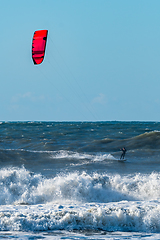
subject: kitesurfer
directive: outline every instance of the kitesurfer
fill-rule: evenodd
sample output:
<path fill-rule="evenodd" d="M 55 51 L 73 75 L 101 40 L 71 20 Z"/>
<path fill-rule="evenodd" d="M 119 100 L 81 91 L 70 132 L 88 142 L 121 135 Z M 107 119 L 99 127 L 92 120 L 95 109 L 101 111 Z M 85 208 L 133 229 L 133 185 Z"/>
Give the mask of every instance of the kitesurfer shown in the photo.
<path fill-rule="evenodd" d="M 127 149 L 126 151 L 125 147 L 121 148 L 123 149 L 119 149 L 122 151 L 122 155 L 121 155 L 120 159 L 124 159 Z"/>

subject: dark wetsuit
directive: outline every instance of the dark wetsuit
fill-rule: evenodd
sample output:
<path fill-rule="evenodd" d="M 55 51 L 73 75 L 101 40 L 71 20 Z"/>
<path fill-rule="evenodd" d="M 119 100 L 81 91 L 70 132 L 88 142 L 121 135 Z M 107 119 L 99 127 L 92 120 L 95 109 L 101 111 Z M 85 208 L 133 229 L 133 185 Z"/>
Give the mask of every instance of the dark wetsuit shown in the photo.
<path fill-rule="evenodd" d="M 123 158 L 124 159 L 126 151 L 126 149 L 124 148 L 119 150 L 123 151 L 122 152 L 122 154 L 120 158 L 121 160 Z"/>

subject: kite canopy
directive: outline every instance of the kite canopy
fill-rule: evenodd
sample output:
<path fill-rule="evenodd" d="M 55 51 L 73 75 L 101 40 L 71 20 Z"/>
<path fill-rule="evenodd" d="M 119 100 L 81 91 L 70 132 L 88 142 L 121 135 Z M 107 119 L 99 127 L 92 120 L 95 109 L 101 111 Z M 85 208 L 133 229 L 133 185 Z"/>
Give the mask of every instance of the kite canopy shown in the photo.
<path fill-rule="evenodd" d="M 34 64 L 38 64 L 42 63 L 42 62 L 44 58 L 45 51 L 47 38 L 48 30 L 37 30 L 39 31 L 35 31 L 34 34 L 32 44 L 32 57 Z"/>

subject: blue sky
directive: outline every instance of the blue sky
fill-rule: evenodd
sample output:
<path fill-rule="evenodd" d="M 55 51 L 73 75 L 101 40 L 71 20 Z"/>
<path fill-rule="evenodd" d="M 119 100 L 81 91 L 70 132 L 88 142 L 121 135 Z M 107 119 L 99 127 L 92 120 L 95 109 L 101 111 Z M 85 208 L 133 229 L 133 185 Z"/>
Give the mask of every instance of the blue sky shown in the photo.
<path fill-rule="evenodd" d="M 122 121 L 160 121 L 160 0 L 134 0 L 49 0 L 29 0 L 25 1 L 17 0 L 0 1 L 1 36 L 0 41 L 1 45 L 0 72 L 1 85 L 0 92 L 0 121 L 107 121 L 111 120 Z M 45 59 L 41 65 L 35 66 L 32 61 L 31 54 L 32 39 L 34 30 L 49 29 Z"/>

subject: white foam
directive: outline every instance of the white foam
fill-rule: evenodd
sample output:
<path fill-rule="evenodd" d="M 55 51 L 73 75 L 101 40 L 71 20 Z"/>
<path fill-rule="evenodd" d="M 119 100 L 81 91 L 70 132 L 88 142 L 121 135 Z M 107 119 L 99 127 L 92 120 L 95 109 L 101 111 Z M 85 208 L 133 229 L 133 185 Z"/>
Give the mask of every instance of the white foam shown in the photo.
<path fill-rule="evenodd" d="M 43 231 L 63 229 L 64 230 L 94 230 L 117 231 L 124 231 L 159 232 L 160 230 L 160 202 L 156 201 L 144 202 L 130 202 L 124 201 L 119 203 L 97 204 L 74 204 L 70 205 L 66 204 L 61 205 L 57 204 L 51 204 L 41 205 L 43 204 L 28 206 L 19 206 L 21 205 L 13 206 L 0 206 L 0 230 L 7 231 Z"/>
<path fill-rule="evenodd" d="M 116 158 L 111 154 L 101 154 L 94 156 L 94 161 L 98 161 L 111 160 L 116 160 Z"/>
<path fill-rule="evenodd" d="M 6 169 L 0 169 L 0 205 L 19 203 L 36 204 L 42 203 L 57 202 L 63 203 L 82 202 L 97 202 L 101 203 L 116 202 L 124 200 L 129 201 L 145 200 L 147 201 L 154 200 L 158 200 L 160 197 L 160 173 L 154 173 L 146 175 L 144 174 L 138 174 L 123 176 L 118 175 L 100 174 L 97 173 L 91 174 L 75 172 L 61 175 L 48 179 L 39 174 L 35 174 L 31 173 L 24 168 L 10 168 Z"/>
<path fill-rule="evenodd" d="M 93 155 L 82 153 L 75 152 L 71 151 L 62 150 L 58 151 L 52 152 L 52 158 L 57 159 L 67 159 L 65 158 L 69 159 L 73 159 L 71 160 L 75 159 L 79 160 L 86 159 L 92 159 L 93 157 Z"/>
<path fill-rule="evenodd" d="M 84 160 L 99 161 L 110 160 L 118 160 L 111 154 L 107 154 L 103 153 L 95 155 L 91 154 L 84 153 L 72 152 L 74 151 L 59 150 L 61 151 L 56 151 L 52 152 L 52 153 L 51 157 L 55 159 L 67 159 Z"/>
<path fill-rule="evenodd" d="M 103 174 L 96 173 L 92 174 L 74 172 L 69 174 L 59 175 L 53 178 L 48 179 L 39 174 L 31 173 L 24 168 L 16 168 L 0 169 L 0 230 L 21 231 L 35 231 L 56 230 L 60 229 L 69 230 L 91 229 L 96 230 L 101 229 L 107 231 L 141 231 L 160 232 L 160 173 L 126 175 L 126 176 Z"/>

